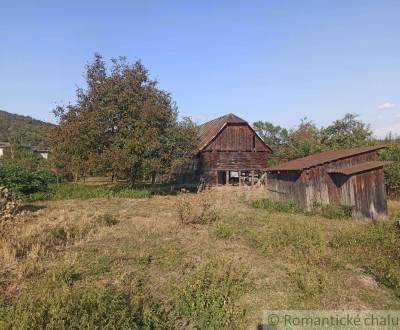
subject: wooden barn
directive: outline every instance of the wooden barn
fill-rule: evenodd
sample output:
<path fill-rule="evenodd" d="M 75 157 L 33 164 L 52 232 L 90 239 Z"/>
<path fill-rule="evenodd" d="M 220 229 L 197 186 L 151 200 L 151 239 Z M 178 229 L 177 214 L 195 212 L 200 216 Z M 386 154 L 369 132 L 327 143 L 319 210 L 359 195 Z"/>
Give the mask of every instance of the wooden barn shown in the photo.
<path fill-rule="evenodd" d="M 384 179 L 383 166 L 390 164 L 392 162 L 379 161 L 378 151 L 385 146 L 372 146 L 342 150 L 329 151 L 290 161 L 267 169 L 267 189 L 269 198 L 276 201 L 295 200 L 300 206 L 310 210 L 314 204 L 344 206 L 351 208 L 353 216 L 357 218 L 385 218 L 387 214 L 387 202 Z"/>
<path fill-rule="evenodd" d="M 233 114 L 229 114 L 204 123 L 199 128 L 199 138 L 200 142 L 198 152 L 191 162 L 182 167 L 177 170 L 174 176 L 177 183 L 182 184 L 196 184 L 201 182 L 208 185 L 240 184 L 247 181 L 251 183 L 265 173 L 268 155 L 273 152 L 256 133 L 246 121 Z"/>

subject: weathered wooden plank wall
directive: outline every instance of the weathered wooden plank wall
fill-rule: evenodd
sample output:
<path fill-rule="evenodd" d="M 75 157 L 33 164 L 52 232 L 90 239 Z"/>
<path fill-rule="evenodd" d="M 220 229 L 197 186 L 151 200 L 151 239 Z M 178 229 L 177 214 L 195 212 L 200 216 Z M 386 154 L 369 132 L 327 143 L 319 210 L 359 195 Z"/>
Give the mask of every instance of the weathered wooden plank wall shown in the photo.
<path fill-rule="evenodd" d="M 204 152 L 200 154 L 200 164 L 202 171 L 215 170 L 264 170 L 266 167 L 266 160 L 269 153 L 263 152 Z"/>
<path fill-rule="evenodd" d="M 233 125 L 231 124 L 226 127 L 219 135 L 216 139 L 209 144 L 205 150 L 210 151 L 210 150 L 217 151 L 269 151 L 265 146 L 249 127 L 246 125 L 241 124 Z"/>
<path fill-rule="evenodd" d="M 323 205 L 344 205 L 354 207 L 354 216 L 359 217 L 369 217 L 373 218 L 384 217 L 387 215 L 387 203 L 383 170 L 382 168 L 375 170 L 348 176 L 337 174 L 328 174 L 329 170 L 356 165 L 365 162 L 378 160 L 379 157 L 376 151 L 370 152 L 334 161 L 307 169 L 302 171 L 292 171 L 270 172 L 267 175 L 267 189 L 269 198 L 282 201 L 282 200 L 295 199 L 300 206 L 310 210 L 315 203 Z"/>

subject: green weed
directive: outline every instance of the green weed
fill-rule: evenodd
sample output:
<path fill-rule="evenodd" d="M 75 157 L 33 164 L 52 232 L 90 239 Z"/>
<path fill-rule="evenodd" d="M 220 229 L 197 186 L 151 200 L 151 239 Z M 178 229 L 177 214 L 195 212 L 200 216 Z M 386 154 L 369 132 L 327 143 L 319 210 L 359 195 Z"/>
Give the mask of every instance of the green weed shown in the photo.
<path fill-rule="evenodd" d="M 233 230 L 225 224 L 221 223 L 218 223 L 215 227 L 213 231 L 214 234 L 216 238 L 220 239 L 224 239 L 226 240 L 232 238 L 234 234 Z"/>
<path fill-rule="evenodd" d="M 197 327 L 204 329 L 236 329 L 244 327 L 245 314 L 245 310 L 238 306 L 236 301 L 246 290 L 248 286 L 247 273 L 238 266 L 234 266 L 234 262 L 224 263 L 210 262 L 204 266 L 200 267 L 183 279 L 181 285 L 175 289 L 175 304 L 178 314 L 183 317 L 194 322 Z"/>

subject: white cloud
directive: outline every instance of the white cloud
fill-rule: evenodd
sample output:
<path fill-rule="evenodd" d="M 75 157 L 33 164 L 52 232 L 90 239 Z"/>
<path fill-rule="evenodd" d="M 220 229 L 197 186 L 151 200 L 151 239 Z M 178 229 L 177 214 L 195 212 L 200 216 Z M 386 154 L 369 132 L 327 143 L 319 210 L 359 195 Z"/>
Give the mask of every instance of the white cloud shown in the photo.
<path fill-rule="evenodd" d="M 379 111 L 380 110 L 383 110 L 393 108 L 395 107 L 395 104 L 388 101 L 378 106 Z"/>
<path fill-rule="evenodd" d="M 398 119 L 393 119 L 390 121 L 386 121 L 385 123 L 381 123 L 379 126 L 373 127 L 372 127 L 375 134 L 378 138 L 385 138 L 386 135 L 390 133 L 394 134 L 396 136 L 400 136 L 400 120 Z"/>

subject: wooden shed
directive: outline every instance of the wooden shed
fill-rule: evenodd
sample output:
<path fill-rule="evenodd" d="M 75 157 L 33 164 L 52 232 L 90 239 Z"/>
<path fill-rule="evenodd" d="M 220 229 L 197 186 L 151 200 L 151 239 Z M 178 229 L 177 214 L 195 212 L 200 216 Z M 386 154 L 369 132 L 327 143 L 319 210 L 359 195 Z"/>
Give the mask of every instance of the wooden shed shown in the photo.
<path fill-rule="evenodd" d="M 378 151 L 385 146 L 370 146 L 365 147 L 341 150 L 327 151 L 267 168 L 267 189 L 269 198 L 276 201 L 294 200 L 302 207 L 310 210 L 315 203 L 322 205 L 346 206 L 351 208 L 353 216 L 357 218 L 387 218 L 387 202 L 384 178 L 383 166 L 390 164 L 392 162 L 379 161 Z"/>
<path fill-rule="evenodd" d="M 175 182 L 182 184 L 198 183 L 202 182 L 207 185 L 239 184 L 245 181 L 252 182 L 259 177 L 265 172 L 268 155 L 273 152 L 256 133 L 246 121 L 233 114 L 229 114 L 204 123 L 199 128 L 199 140 L 200 142 L 198 152 L 192 161 L 178 169 L 175 174 Z"/>

